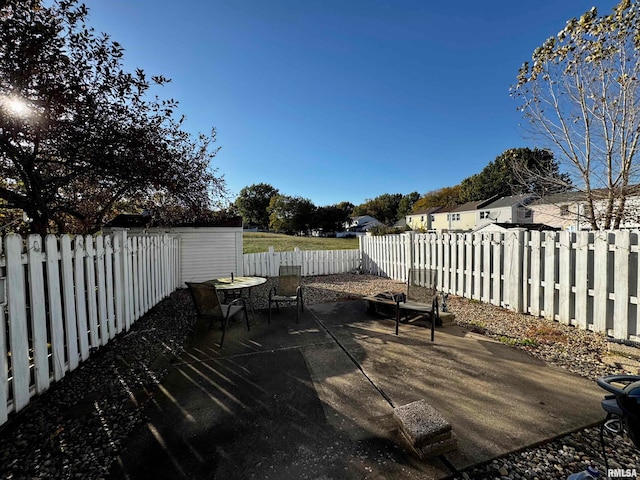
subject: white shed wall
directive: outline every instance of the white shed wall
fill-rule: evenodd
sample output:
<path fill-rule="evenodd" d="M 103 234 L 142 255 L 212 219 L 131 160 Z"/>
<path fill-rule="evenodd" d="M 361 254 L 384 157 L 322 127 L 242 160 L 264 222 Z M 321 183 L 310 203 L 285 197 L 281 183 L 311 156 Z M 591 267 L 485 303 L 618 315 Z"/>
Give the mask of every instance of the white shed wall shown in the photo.
<path fill-rule="evenodd" d="M 138 228 L 128 228 L 128 237 L 147 234 L 152 235 L 168 233 L 180 237 L 180 282 L 183 287 L 186 281 L 198 282 L 221 277 L 229 277 L 232 272 L 236 276 L 243 276 L 243 250 L 242 227 L 179 227 L 158 229 L 152 228 L 145 230 Z M 111 231 L 105 227 L 104 232 Z"/>
<path fill-rule="evenodd" d="M 237 276 L 243 275 L 243 260 L 242 227 L 184 227 L 171 229 L 171 232 L 180 236 L 181 242 L 181 281 L 203 281 L 221 277 L 228 277 L 232 272 Z"/>

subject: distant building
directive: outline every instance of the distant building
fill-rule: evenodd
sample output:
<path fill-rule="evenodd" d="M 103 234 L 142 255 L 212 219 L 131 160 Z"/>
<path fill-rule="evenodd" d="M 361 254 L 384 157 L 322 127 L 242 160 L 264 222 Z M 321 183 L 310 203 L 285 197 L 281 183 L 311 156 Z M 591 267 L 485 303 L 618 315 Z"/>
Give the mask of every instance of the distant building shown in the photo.
<path fill-rule="evenodd" d="M 348 221 L 344 223 L 345 232 L 336 233 L 338 237 L 341 237 L 350 235 L 363 235 L 369 231 L 373 228 L 377 226 L 382 225 L 382 223 L 373 217 L 368 215 L 353 217 Z"/>
<path fill-rule="evenodd" d="M 433 214 L 443 207 L 428 207 L 416 211 L 406 216 L 406 225 L 412 230 L 431 230 L 433 221 Z"/>

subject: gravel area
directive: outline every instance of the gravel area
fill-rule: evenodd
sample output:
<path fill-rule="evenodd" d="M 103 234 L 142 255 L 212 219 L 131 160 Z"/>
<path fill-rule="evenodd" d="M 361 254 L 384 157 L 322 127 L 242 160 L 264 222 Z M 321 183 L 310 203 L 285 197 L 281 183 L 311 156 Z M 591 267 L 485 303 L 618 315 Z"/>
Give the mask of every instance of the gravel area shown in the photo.
<path fill-rule="evenodd" d="M 193 306 L 187 290 L 179 290 L 151 310 L 127 332 L 96 352 L 78 368 L 39 397 L 0 430 L 0 479 L 60 478 L 97 479 L 104 477 L 129 436 L 144 419 L 144 405 L 153 398 L 155 388 L 167 372 L 162 355 L 180 354 L 194 318 Z M 628 349 L 623 356 L 600 335 L 468 300 L 449 297 L 449 309 L 463 328 L 486 335 L 556 365 L 591 379 L 611 373 L 640 373 L 635 349 Z M 534 448 L 523 450 L 462 473 L 456 479 L 563 479 L 593 463 L 604 470 L 597 428 L 589 428 Z M 304 278 L 305 303 L 309 304 L 350 300 L 384 291 L 403 290 L 403 283 L 368 275 L 347 274 Z M 607 441 L 610 468 L 640 468 L 640 456 L 628 439 L 618 437 Z M 253 291 L 254 308 L 266 308 L 268 292 L 273 283 L 269 281 Z"/>

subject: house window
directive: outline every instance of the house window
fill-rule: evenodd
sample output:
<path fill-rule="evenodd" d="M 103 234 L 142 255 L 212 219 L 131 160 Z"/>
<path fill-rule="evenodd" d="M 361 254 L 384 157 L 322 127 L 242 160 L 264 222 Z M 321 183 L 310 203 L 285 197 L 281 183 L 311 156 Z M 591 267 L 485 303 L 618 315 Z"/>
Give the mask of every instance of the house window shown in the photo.
<path fill-rule="evenodd" d="M 457 214 L 448 214 L 448 220 L 453 221 L 459 221 L 460 219 L 460 215 L 459 213 Z"/>
<path fill-rule="evenodd" d="M 489 219 L 490 217 L 490 211 L 481 211 L 480 214 L 480 219 Z"/>
<path fill-rule="evenodd" d="M 424 216 L 421 216 L 421 217 L 420 221 L 423 222 L 424 222 Z"/>
<path fill-rule="evenodd" d="M 435 216 L 433 215 L 431 215 L 431 220 L 432 222 L 435 221 Z"/>
<path fill-rule="evenodd" d="M 563 216 L 567 216 L 570 214 L 568 206 L 562 206 L 564 207 L 560 207 L 560 215 Z"/>
<path fill-rule="evenodd" d="M 524 218 L 531 218 L 532 216 L 532 210 L 530 209 L 525 209 L 524 212 Z"/>

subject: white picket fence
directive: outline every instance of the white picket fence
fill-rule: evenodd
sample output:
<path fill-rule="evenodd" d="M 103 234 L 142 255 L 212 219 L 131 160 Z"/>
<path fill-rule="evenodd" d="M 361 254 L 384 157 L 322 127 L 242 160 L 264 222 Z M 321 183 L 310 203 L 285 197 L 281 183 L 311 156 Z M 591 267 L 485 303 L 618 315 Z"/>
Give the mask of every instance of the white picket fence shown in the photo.
<path fill-rule="evenodd" d="M 127 329 L 148 310 L 176 289 L 179 281 L 179 239 L 171 236 L 137 237 L 127 238 L 126 231 L 110 236 L 47 236 L 44 240 L 38 235 L 23 237 L 12 234 L 0 239 L 0 426 L 7 421 L 9 413 L 19 411 L 28 404 L 32 396 L 43 392 L 89 357 L 90 352 L 108 342 L 117 334 Z"/>
<path fill-rule="evenodd" d="M 604 333 L 620 340 L 640 340 L 640 310 L 638 306 L 640 295 L 639 266 L 640 248 L 638 231 L 546 232 L 516 230 L 505 233 L 449 234 L 405 234 L 381 237 L 363 237 L 360 244 L 363 257 L 363 268 L 371 273 L 405 281 L 409 267 L 437 269 L 440 288 L 444 292 L 555 320 L 567 324 Z"/>
<path fill-rule="evenodd" d="M 249 254 L 243 254 L 243 269 L 244 275 L 270 276 L 278 276 L 279 265 L 302 265 L 302 276 L 310 276 L 346 273 L 358 268 L 361 260 L 360 251 L 355 249 L 346 250 L 302 251 L 297 248 L 293 251 L 283 252 L 275 252 L 273 247 L 270 247 L 268 252 Z"/>

